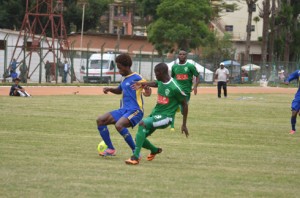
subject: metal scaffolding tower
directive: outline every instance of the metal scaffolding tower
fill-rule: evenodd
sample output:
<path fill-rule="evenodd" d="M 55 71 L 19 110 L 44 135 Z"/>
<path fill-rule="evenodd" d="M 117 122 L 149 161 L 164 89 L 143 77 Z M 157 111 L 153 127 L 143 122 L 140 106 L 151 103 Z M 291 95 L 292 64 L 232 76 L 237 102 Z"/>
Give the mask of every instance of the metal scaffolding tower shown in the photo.
<path fill-rule="evenodd" d="M 26 11 L 16 44 L 12 54 L 11 61 L 15 58 L 18 63 L 18 67 L 28 66 L 26 74 L 28 80 L 39 67 L 39 83 L 41 83 L 42 67 L 45 63 L 45 58 L 48 57 L 53 64 L 55 70 L 56 82 L 57 83 L 58 70 L 57 65 L 59 57 L 60 58 L 65 60 L 70 58 L 69 45 L 67 38 L 66 28 L 64 24 L 63 15 L 64 6 L 63 5 L 63 0 L 26 0 Z M 38 64 L 32 64 L 32 60 L 33 54 L 37 54 L 40 59 Z"/>

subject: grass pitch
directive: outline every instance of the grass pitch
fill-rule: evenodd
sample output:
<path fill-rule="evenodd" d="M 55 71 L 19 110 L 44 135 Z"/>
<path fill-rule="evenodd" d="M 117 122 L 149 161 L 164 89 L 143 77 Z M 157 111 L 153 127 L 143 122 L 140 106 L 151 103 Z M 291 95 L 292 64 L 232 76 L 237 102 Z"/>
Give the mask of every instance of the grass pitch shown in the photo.
<path fill-rule="evenodd" d="M 191 135 L 188 139 L 179 131 L 182 119 L 180 114 L 176 115 L 176 132 L 172 132 L 168 129 L 156 131 L 150 138 L 153 143 L 162 147 L 164 151 L 151 162 L 145 161 L 148 151 L 142 150 L 143 159 L 138 166 L 127 166 L 124 162 L 131 154 L 129 148 L 114 127 L 110 127 L 112 140 L 118 152 L 116 157 L 110 157 L 104 158 L 97 155 L 96 147 L 100 140 L 95 120 L 99 114 L 118 108 L 119 97 L 113 95 L 91 96 L 37 96 L 30 98 L 6 97 L 0 97 L 0 197 L 98 197 L 102 196 L 113 197 L 270 197 L 300 197 L 300 134 L 289 135 L 290 125 L 290 105 L 293 95 L 276 94 L 248 94 L 246 95 L 231 95 L 226 99 L 217 99 L 215 95 L 202 95 L 192 96 L 190 103 L 188 126 Z M 156 95 L 145 99 L 146 105 L 145 110 L 147 116 L 150 112 L 155 103 Z M 130 132 L 135 136 L 137 127 Z"/>

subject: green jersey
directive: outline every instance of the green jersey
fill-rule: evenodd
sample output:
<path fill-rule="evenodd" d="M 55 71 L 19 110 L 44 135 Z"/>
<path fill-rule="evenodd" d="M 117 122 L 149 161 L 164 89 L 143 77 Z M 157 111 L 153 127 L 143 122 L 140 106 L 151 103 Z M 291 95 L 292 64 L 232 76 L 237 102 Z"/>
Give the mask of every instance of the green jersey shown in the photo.
<path fill-rule="evenodd" d="M 181 89 L 177 82 L 172 78 L 171 78 L 169 82 L 165 83 L 164 83 L 160 81 L 156 81 L 158 85 L 157 96 L 157 103 L 151 114 L 154 115 L 162 115 L 172 117 L 174 116 L 178 108 L 178 107 L 186 97 L 186 95 Z"/>
<path fill-rule="evenodd" d="M 171 75 L 178 83 L 187 96 L 189 96 L 192 89 L 193 81 L 193 76 L 198 77 L 199 75 L 199 73 L 194 65 L 188 62 L 184 63 L 186 64 L 175 64 L 172 66 Z"/>

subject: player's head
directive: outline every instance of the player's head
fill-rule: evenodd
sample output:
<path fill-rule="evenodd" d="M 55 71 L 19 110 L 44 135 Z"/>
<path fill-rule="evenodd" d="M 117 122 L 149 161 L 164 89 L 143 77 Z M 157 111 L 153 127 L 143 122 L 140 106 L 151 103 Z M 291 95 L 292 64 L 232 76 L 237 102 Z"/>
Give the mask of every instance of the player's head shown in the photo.
<path fill-rule="evenodd" d="M 166 80 L 167 76 L 169 79 L 168 66 L 164 63 L 160 63 L 156 65 L 154 69 L 155 75 L 157 80 L 160 81 L 164 81 L 165 78 Z"/>
<path fill-rule="evenodd" d="M 185 63 L 187 58 L 187 52 L 183 50 L 180 50 L 178 56 L 178 58 L 180 63 Z"/>
<path fill-rule="evenodd" d="M 19 84 L 20 80 L 19 78 L 16 78 L 13 80 L 15 84 Z"/>
<path fill-rule="evenodd" d="M 127 76 L 131 71 L 132 61 L 131 57 L 127 54 L 121 54 L 117 56 L 115 61 L 116 61 L 117 66 L 121 75 L 123 76 Z"/>
<path fill-rule="evenodd" d="M 220 63 L 221 70 L 222 69 L 223 69 L 225 65 L 223 64 L 225 63 Z"/>

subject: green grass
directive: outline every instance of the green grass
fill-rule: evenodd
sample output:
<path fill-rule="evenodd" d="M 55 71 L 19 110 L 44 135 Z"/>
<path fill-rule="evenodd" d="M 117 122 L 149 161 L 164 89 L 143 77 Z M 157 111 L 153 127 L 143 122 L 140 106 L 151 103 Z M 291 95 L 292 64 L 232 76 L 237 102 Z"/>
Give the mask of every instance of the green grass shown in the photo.
<path fill-rule="evenodd" d="M 167 129 L 157 131 L 149 138 L 153 143 L 163 148 L 164 152 L 151 162 L 144 160 L 149 151 L 142 150 L 143 159 L 138 167 L 125 165 L 124 160 L 130 156 L 130 150 L 120 135 L 116 133 L 114 128 L 110 126 L 111 136 L 114 144 L 118 151 L 117 156 L 112 158 L 102 158 L 97 155 L 96 147 L 100 140 L 95 121 L 97 115 L 118 107 L 120 97 L 111 95 L 97 96 L 37 96 L 30 98 L 6 97 L 0 97 L 0 197 L 145 197 L 279 197 L 300 197 L 300 135 L 296 134 L 292 136 L 288 134 L 290 127 L 290 105 L 293 95 L 279 94 L 252 94 L 242 95 L 231 95 L 226 99 L 217 99 L 215 95 L 204 95 L 192 96 L 190 103 L 188 126 L 191 136 L 187 139 L 179 130 L 182 119 L 180 114 L 176 115 L 176 132 L 171 132 Z M 144 99 L 147 105 L 145 109 L 147 115 L 154 105 L 156 96 Z M 135 135 L 137 127 L 130 131 Z"/>

